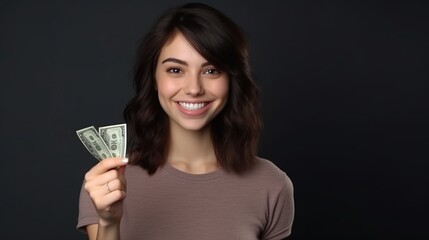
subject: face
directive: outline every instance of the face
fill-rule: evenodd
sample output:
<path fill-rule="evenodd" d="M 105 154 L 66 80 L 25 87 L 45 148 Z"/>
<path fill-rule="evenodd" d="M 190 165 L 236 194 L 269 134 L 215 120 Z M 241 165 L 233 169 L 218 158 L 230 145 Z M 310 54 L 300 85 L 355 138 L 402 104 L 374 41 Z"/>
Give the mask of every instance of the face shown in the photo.
<path fill-rule="evenodd" d="M 181 33 L 177 33 L 165 44 L 161 50 L 156 69 L 156 79 L 158 95 L 161 106 L 169 117 L 170 121 L 170 129 L 180 128 L 190 130 L 201 130 L 208 126 L 213 118 L 222 110 L 227 101 L 229 81 L 227 73 L 216 68 L 195 50 Z"/>

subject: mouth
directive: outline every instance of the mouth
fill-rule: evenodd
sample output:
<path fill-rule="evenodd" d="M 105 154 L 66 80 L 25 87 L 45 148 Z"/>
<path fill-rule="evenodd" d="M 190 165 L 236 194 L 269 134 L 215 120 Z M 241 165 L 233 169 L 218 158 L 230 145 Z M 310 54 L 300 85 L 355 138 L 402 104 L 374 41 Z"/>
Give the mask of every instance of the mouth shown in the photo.
<path fill-rule="evenodd" d="M 211 102 L 197 102 L 193 103 L 187 102 L 177 102 L 181 107 L 187 110 L 192 111 L 196 111 L 201 109 L 208 105 Z"/>

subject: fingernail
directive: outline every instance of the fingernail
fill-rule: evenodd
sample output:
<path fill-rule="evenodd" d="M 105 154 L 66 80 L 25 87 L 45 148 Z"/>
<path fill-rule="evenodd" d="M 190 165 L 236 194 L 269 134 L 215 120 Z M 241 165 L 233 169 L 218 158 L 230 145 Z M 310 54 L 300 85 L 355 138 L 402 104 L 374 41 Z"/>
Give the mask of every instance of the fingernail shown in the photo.
<path fill-rule="evenodd" d="M 122 161 L 124 163 L 128 163 L 129 159 L 127 158 L 123 158 Z"/>

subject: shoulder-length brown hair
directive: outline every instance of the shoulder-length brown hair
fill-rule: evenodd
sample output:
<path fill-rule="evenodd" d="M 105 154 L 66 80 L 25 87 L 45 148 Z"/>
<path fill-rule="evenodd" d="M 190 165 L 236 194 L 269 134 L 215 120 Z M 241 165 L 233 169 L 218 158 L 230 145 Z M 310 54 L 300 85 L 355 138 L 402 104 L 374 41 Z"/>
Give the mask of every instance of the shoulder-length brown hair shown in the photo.
<path fill-rule="evenodd" d="M 223 169 L 239 173 L 245 172 L 255 164 L 256 160 L 257 146 L 262 124 L 258 109 L 258 99 L 259 91 L 253 80 L 248 59 L 248 47 L 240 28 L 230 19 L 218 10 L 204 4 L 196 3 L 190 3 L 169 10 L 162 15 L 143 39 L 139 47 L 134 72 L 134 86 L 136 94 L 130 101 L 123 112 L 129 131 L 129 156 L 131 164 L 140 165 L 151 174 L 155 173 L 159 167 L 166 163 L 169 140 L 169 124 L 168 117 L 160 105 L 155 85 L 156 85 L 155 73 L 157 61 L 162 47 L 177 31 L 181 32 L 190 43 L 206 60 L 221 70 L 227 72 L 229 77 L 229 93 L 228 100 L 223 110 L 211 122 L 211 135 L 218 162 Z"/>

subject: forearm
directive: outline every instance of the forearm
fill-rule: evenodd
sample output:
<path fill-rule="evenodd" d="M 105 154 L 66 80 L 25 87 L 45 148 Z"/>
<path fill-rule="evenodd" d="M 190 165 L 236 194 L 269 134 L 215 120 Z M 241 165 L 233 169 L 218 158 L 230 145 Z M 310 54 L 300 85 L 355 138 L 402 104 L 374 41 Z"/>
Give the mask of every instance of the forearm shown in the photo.
<path fill-rule="evenodd" d="M 120 224 L 106 225 L 102 223 L 98 223 L 100 224 L 92 224 L 87 226 L 86 228 L 89 240 L 118 240 L 120 239 Z"/>
<path fill-rule="evenodd" d="M 98 225 L 97 234 L 97 240 L 120 240 L 120 223 L 108 224 L 106 224 L 101 221 L 100 221 Z"/>

